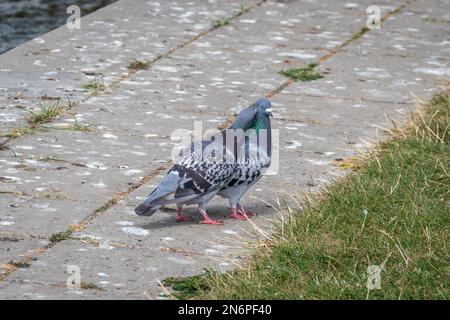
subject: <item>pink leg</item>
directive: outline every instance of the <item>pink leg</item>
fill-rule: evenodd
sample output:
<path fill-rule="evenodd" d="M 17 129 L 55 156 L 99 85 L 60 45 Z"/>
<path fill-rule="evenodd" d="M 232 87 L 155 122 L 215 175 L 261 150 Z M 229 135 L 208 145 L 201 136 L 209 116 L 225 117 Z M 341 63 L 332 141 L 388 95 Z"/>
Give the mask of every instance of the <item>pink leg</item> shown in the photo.
<path fill-rule="evenodd" d="M 226 217 L 239 220 L 246 220 L 246 217 L 239 212 L 238 211 L 236 207 L 232 207 L 231 209 L 232 213 L 230 215 L 226 216 Z"/>
<path fill-rule="evenodd" d="M 244 216 L 246 215 L 247 217 L 256 216 L 257 214 L 253 212 L 247 211 L 245 211 L 243 207 L 238 203 L 237 206 L 239 213 Z"/>
<path fill-rule="evenodd" d="M 222 225 L 223 223 L 223 221 L 221 220 L 212 220 L 209 216 L 206 211 L 200 208 L 198 210 L 202 215 L 204 219 L 204 220 L 201 221 L 200 224 L 205 224 L 218 225 Z"/>
<path fill-rule="evenodd" d="M 186 215 L 182 215 L 181 213 L 182 209 L 178 207 L 177 208 L 176 217 L 176 221 L 179 222 L 186 221 L 190 221 L 194 219 L 190 216 Z"/>

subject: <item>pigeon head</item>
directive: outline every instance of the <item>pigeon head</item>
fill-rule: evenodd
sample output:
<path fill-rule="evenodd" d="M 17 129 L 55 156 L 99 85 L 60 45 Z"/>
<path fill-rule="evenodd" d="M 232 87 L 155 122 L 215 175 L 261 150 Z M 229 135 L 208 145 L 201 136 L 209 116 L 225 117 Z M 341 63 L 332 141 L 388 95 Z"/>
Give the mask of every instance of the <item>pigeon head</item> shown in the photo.
<path fill-rule="evenodd" d="M 269 118 L 269 116 L 272 116 L 271 102 L 268 100 L 263 98 L 258 100 L 253 104 L 245 109 L 241 111 L 233 123 L 230 127 L 232 129 L 241 129 L 246 130 L 255 126 L 257 119 Z"/>
<path fill-rule="evenodd" d="M 258 100 L 257 100 L 254 105 L 254 109 L 255 108 L 257 113 L 259 113 L 263 114 L 267 116 L 273 116 L 272 111 L 271 102 L 267 99 L 263 98 Z"/>
<path fill-rule="evenodd" d="M 270 117 L 274 116 L 273 115 L 272 112 L 271 103 L 269 100 L 265 99 L 259 99 L 255 104 L 255 115 L 253 120 L 250 126 L 250 128 L 255 129 L 258 133 L 259 129 L 269 129 L 269 131 L 271 127 L 270 122 Z"/>

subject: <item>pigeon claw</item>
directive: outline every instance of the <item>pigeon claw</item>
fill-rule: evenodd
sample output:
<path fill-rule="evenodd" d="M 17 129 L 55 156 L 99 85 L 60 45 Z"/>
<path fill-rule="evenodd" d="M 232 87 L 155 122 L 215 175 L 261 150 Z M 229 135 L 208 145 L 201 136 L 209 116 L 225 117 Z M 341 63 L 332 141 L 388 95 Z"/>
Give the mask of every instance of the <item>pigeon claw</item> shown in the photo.
<path fill-rule="evenodd" d="M 200 224 L 204 224 L 217 225 L 223 225 L 223 221 L 221 220 L 215 220 L 208 218 L 209 219 L 205 219 L 201 221 L 200 220 Z"/>
<path fill-rule="evenodd" d="M 244 215 L 242 216 L 247 215 L 249 217 L 256 216 L 257 214 L 253 212 L 249 212 L 245 211 L 246 212 L 240 211 L 239 210 L 239 214 Z"/>
<path fill-rule="evenodd" d="M 246 220 L 246 218 L 243 214 L 239 213 L 233 213 L 225 217 L 239 220 Z"/>
<path fill-rule="evenodd" d="M 176 222 L 191 221 L 194 219 L 190 216 L 186 215 L 182 216 L 184 215 L 178 215 L 180 216 L 176 216 Z"/>

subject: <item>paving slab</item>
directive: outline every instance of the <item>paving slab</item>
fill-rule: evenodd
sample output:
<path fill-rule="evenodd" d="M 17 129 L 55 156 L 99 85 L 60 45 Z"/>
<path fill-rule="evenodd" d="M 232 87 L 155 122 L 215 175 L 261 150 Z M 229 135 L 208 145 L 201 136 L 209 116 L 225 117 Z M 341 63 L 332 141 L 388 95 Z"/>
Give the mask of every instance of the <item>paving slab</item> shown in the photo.
<path fill-rule="evenodd" d="M 25 241 L 29 236 L 37 238 L 47 239 L 54 233 L 62 231 L 66 229 L 68 225 L 78 223 L 85 218 L 86 215 L 94 209 L 89 203 L 80 201 L 71 201 L 41 197 L 21 196 L 7 195 L 2 198 L 2 209 L 0 215 L 0 234 L 17 234 L 20 241 L 23 237 Z"/>
<path fill-rule="evenodd" d="M 33 254 L 37 250 L 48 244 L 48 240 L 44 239 L 40 239 L 34 236 L 13 234 L 8 233 L 4 233 L 0 231 L 0 237 L 2 244 L 0 247 L 0 264 L 1 268 L 0 273 L 0 278 L 11 266 L 8 264 L 20 262 Z"/>

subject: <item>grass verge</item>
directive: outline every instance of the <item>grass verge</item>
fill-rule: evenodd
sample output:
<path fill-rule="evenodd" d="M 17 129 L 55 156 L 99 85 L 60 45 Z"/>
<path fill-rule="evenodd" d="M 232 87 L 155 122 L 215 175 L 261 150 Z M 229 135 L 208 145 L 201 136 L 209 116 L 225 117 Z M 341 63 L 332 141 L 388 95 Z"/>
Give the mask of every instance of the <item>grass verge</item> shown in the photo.
<path fill-rule="evenodd" d="M 450 278 L 448 268 L 450 261 L 448 252 L 450 217 L 450 156 L 449 120 L 450 116 L 450 90 L 434 96 L 432 100 L 418 112 L 414 114 L 411 121 L 406 127 L 392 131 L 392 139 L 381 143 L 362 160 L 357 170 L 345 179 L 334 184 L 307 204 L 306 209 L 290 217 L 281 229 L 261 246 L 244 269 L 224 274 L 210 273 L 196 279 L 195 286 L 188 286 L 190 292 L 195 288 L 195 297 L 213 299 L 449 299 Z"/>

